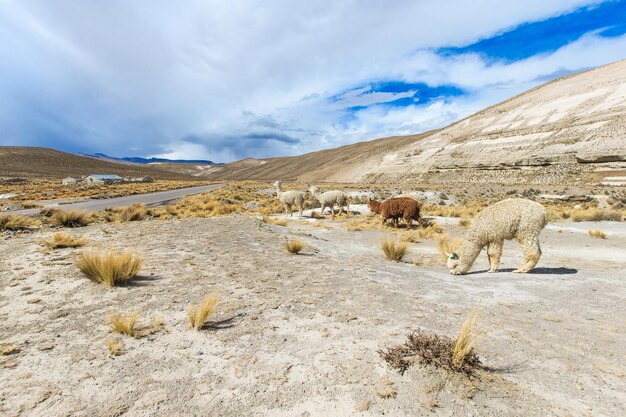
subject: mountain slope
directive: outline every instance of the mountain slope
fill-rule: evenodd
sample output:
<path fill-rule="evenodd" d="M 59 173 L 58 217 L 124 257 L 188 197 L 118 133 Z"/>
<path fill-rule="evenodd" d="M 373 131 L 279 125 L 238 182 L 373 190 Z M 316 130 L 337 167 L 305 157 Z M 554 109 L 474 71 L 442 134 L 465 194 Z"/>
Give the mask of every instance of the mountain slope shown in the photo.
<path fill-rule="evenodd" d="M 77 177 L 94 173 L 103 174 L 116 174 L 122 176 L 131 176 L 136 177 L 149 175 L 157 179 L 184 180 L 193 179 L 190 175 L 168 172 L 148 166 L 109 162 L 62 152 L 48 148 L 32 147 L 0 147 L 0 177 L 26 177 L 59 178 L 70 176 Z"/>
<path fill-rule="evenodd" d="M 382 139 L 294 157 L 237 162 L 210 170 L 211 176 L 218 178 L 261 179 L 286 178 L 307 181 L 346 181 L 419 183 L 426 182 L 540 183 L 573 183 L 579 181 L 599 181 L 604 177 L 626 175 L 626 60 L 599 68 L 557 79 L 493 106 L 440 130 L 420 135 Z"/>

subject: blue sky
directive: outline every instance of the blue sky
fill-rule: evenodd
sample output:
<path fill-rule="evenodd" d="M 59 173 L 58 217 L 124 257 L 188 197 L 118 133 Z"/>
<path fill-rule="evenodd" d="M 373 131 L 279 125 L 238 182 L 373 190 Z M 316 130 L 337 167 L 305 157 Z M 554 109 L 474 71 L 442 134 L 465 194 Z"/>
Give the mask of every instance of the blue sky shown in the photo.
<path fill-rule="evenodd" d="M 46 146 L 70 152 L 105 153 L 115 156 L 151 156 L 228 161 L 249 157 L 292 155 L 391 135 L 412 134 L 443 126 L 553 78 L 626 58 L 626 1 L 543 1 L 505 2 L 489 0 L 463 1 L 399 1 L 350 0 L 331 2 L 315 0 L 305 2 L 243 0 L 235 2 L 189 0 L 181 4 L 149 0 L 100 2 L 0 0 L 0 145 Z"/>

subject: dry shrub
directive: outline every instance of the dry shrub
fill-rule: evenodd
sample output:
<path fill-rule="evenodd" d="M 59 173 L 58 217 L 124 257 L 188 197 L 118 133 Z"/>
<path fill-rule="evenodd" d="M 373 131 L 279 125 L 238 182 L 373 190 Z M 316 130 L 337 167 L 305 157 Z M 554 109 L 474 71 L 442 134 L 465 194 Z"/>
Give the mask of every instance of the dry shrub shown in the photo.
<path fill-rule="evenodd" d="M 137 337 L 137 334 L 135 330 L 135 326 L 139 318 L 140 313 L 136 311 L 128 314 L 128 315 L 118 312 L 112 313 L 108 318 L 109 324 L 112 329 L 116 332 L 129 336 L 133 337 Z"/>
<path fill-rule="evenodd" d="M 478 319 L 480 311 L 480 308 L 475 308 L 470 313 L 464 322 L 454 343 L 452 354 L 452 361 L 454 367 L 460 370 L 465 368 L 469 364 L 473 362 L 477 357 L 475 350 L 475 345 L 479 335 L 478 331 L 476 329 L 476 323 Z"/>
<path fill-rule="evenodd" d="M 592 207 L 593 208 L 579 209 L 574 209 L 571 213 L 571 218 L 574 222 L 587 221 L 622 221 L 622 215 L 619 211 L 613 210 L 609 210 Z"/>
<path fill-rule="evenodd" d="M 474 310 L 468 317 L 462 327 L 457 339 L 454 341 L 447 337 L 423 332 L 419 329 L 407 335 L 407 340 L 404 344 L 377 351 L 391 367 L 398 369 L 403 374 L 416 360 L 423 364 L 432 365 L 453 371 L 471 375 L 474 371 L 483 367 L 475 349 L 476 335 L 474 328 L 478 314 L 478 310 Z"/>
<path fill-rule="evenodd" d="M 300 240 L 296 239 L 291 239 L 293 240 L 286 240 L 284 244 L 285 247 L 288 252 L 294 254 L 299 254 L 302 250 L 306 246 L 305 243 Z"/>
<path fill-rule="evenodd" d="M 27 216 L 21 215 L 0 215 L 0 230 L 9 230 L 13 231 L 24 230 L 29 230 L 34 229 L 38 227 L 38 222 L 33 218 Z"/>
<path fill-rule="evenodd" d="M 130 251 L 120 252 L 83 252 L 75 264 L 87 277 L 96 282 L 110 286 L 114 286 L 127 281 L 135 277 L 141 269 L 142 263 L 142 258 L 138 255 Z"/>
<path fill-rule="evenodd" d="M 188 312 L 189 328 L 197 330 L 201 330 L 204 326 L 206 322 L 214 313 L 218 305 L 220 300 L 219 296 L 210 293 L 206 296 L 201 304 L 197 306 L 192 306 L 188 308 Z"/>
<path fill-rule="evenodd" d="M 57 232 L 49 238 L 42 241 L 44 245 L 51 249 L 64 248 L 73 248 L 83 246 L 85 243 L 85 239 L 81 237 L 64 232 Z"/>
<path fill-rule="evenodd" d="M 446 234 L 439 234 L 434 237 L 435 241 L 440 254 L 440 259 L 445 262 L 448 258 L 448 254 L 452 252 L 457 252 L 461 246 L 463 239 L 459 238 L 454 238 L 451 243 Z"/>
<path fill-rule="evenodd" d="M 409 245 L 407 242 L 402 242 L 398 241 L 392 236 L 388 238 L 381 240 L 381 247 L 387 259 L 398 262 L 402 260 L 404 256 L 408 253 Z"/>
<path fill-rule="evenodd" d="M 568 219 L 571 215 L 573 209 L 571 207 L 567 206 L 543 205 L 547 208 L 546 209 L 548 214 L 548 220 L 551 222 Z"/>
<path fill-rule="evenodd" d="M 452 206 L 443 206 L 431 204 L 424 204 L 422 207 L 422 215 L 448 217 L 467 217 L 472 218 L 488 205 L 487 201 L 480 200 L 472 201 L 467 203 L 462 206 L 450 205 Z"/>
<path fill-rule="evenodd" d="M 322 219 L 325 217 L 321 215 L 321 214 L 316 211 L 312 210 L 311 213 L 311 217 L 315 219 Z"/>
<path fill-rule="evenodd" d="M 288 224 L 287 220 L 279 218 L 263 217 L 263 222 L 267 224 L 270 224 L 280 226 L 287 226 Z"/>
<path fill-rule="evenodd" d="M 138 221 L 142 220 L 146 217 L 147 211 L 145 207 L 142 203 L 136 203 L 130 206 L 122 208 L 118 214 L 120 222 Z"/>
<path fill-rule="evenodd" d="M 597 230 L 590 229 L 588 232 L 589 236 L 593 238 L 607 239 L 607 235 L 602 231 L 601 230 Z"/>
<path fill-rule="evenodd" d="M 121 339 L 117 338 L 111 338 L 106 341 L 106 346 L 112 356 L 116 356 L 120 355 L 123 348 L 123 343 Z"/>
<path fill-rule="evenodd" d="M 51 217 L 49 221 L 53 226 L 71 227 L 81 227 L 86 226 L 91 223 L 91 214 L 84 211 L 76 210 L 72 210 L 68 211 L 58 210 Z"/>

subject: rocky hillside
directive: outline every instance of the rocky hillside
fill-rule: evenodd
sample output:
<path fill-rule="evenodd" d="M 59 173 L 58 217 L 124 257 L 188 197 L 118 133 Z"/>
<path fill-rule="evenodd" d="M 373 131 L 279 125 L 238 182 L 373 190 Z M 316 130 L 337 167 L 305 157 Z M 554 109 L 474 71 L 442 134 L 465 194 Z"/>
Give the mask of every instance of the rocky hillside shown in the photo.
<path fill-rule="evenodd" d="M 464 182 L 487 183 L 569 184 L 594 182 L 617 184 L 626 183 L 626 60 L 555 80 L 491 107 L 438 131 L 402 138 L 388 138 L 295 157 L 241 161 L 212 169 L 210 175 L 221 178 L 285 178 L 309 181 L 432 183 Z"/>

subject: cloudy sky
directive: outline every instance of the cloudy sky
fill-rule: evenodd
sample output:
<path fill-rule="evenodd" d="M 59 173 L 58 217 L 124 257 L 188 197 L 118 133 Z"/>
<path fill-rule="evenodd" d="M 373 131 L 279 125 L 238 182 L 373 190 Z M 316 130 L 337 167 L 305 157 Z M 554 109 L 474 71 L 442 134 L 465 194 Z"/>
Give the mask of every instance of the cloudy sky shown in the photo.
<path fill-rule="evenodd" d="M 63 1 L 0 0 L 0 145 L 45 146 L 70 152 L 105 153 L 114 156 L 155 156 L 195 159 L 202 158 L 223 162 L 244 158 L 292 155 L 385 136 L 412 134 L 439 127 L 556 77 L 626 58 L 626 1 L 536 0 L 515 1 L 489 0 L 456 1 L 434 0 L 256 1 L 188 0 L 181 2 L 151 0 Z"/>

